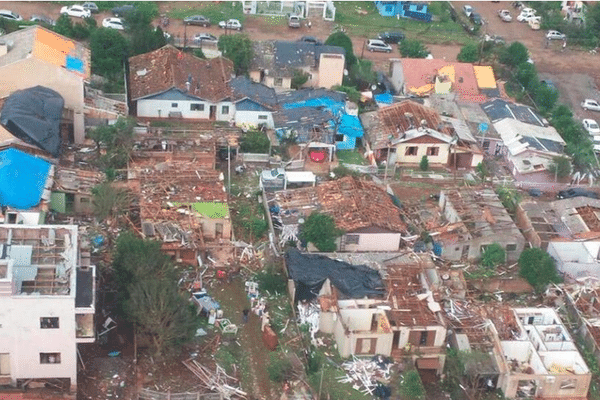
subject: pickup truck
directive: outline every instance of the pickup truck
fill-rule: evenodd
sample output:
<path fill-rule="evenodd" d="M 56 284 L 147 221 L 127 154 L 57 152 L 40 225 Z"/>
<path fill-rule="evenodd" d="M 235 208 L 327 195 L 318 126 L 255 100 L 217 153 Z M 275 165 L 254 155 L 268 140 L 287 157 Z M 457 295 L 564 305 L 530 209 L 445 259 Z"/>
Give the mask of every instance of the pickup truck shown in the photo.
<path fill-rule="evenodd" d="M 291 15 L 288 19 L 288 26 L 292 28 L 300 28 L 301 26 L 301 19 L 300 17 L 295 15 Z"/>

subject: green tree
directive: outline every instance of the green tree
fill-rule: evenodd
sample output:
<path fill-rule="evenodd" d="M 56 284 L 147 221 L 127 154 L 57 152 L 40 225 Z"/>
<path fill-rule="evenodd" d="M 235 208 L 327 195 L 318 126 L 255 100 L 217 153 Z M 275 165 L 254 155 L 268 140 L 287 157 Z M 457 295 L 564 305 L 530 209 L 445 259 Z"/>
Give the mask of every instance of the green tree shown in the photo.
<path fill-rule="evenodd" d="M 519 42 L 514 42 L 509 46 L 502 52 L 500 56 L 499 61 L 504 64 L 513 67 L 515 67 L 523 63 L 527 62 L 529 55 L 527 48 L 523 44 Z"/>
<path fill-rule="evenodd" d="M 420 41 L 411 39 L 406 39 L 401 42 L 399 48 L 400 52 L 403 57 L 412 58 L 425 58 L 429 55 L 429 51 Z"/>
<path fill-rule="evenodd" d="M 258 153 L 265 154 L 269 152 L 270 145 L 270 141 L 268 137 L 265 133 L 258 131 L 250 131 L 242 135 L 240 143 L 240 151 L 247 153 Z"/>
<path fill-rule="evenodd" d="M 250 65 L 254 56 L 254 51 L 251 39 L 245 34 L 235 34 L 233 35 L 220 35 L 218 43 L 218 49 L 222 52 L 223 56 L 231 60 L 234 64 L 235 73 L 239 76 L 243 75 L 247 75 Z"/>
<path fill-rule="evenodd" d="M 557 157 L 553 157 L 552 163 L 548 167 L 549 172 L 554 175 L 558 178 L 563 178 L 569 176 L 571 172 L 571 163 L 569 158 L 567 157 L 555 156 Z"/>
<path fill-rule="evenodd" d="M 135 10 L 125 15 L 125 26 L 130 38 L 130 49 L 129 54 L 134 55 L 143 54 L 160 48 L 166 45 L 166 39 L 161 28 L 155 28 L 152 24 L 152 16 L 154 13 L 148 6 L 144 7 L 137 6 Z"/>
<path fill-rule="evenodd" d="M 343 92 L 347 94 L 348 100 L 355 103 L 359 103 L 361 98 L 361 94 L 360 93 L 356 88 L 347 86 L 335 86 L 332 90 Z"/>
<path fill-rule="evenodd" d="M 469 63 L 473 63 L 479 60 L 479 46 L 473 43 L 469 43 L 471 44 L 464 45 L 457 56 L 457 60 L 461 62 Z"/>
<path fill-rule="evenodd" d="M 130 204 L 130 198 L 128 193 L 125 189 L 115 187 L 108 182 L 104 182 L 92 189 L 93 198 L 92 202 L 95 216 L 100 220 L 104 220 L 109 217 L 113 217 L 115 218 L 127 212 Z"/>
<path fill-rule="evenodd" d="M 291 88 L 296 90 L 301 88 L 308 80 L 309 76 L 309 74 L 301 70 L 297 69 L 293 71 L 293 76 L 291 80 Z"/>
<path fill-rule="evenodd" d="M 57 19 L 53 30 L 57 33 L 64 36 L 71 38 L 73 34 L 73 24 L 71 18 L 66 14 L 61 14 L 59 18 Z"/>
<path fill-rule="evenodd" d="M 485 267 L 495 267 L 500 264 L 504 263 L 506 259 L 506 254 L 504 248 L 497 243 L 493 243 L 485 247 L 485 248 L 482 254 L 480 264 Z"/>
<path fill-rule="evenodd" d="M 425 156 L 422 156 L 419 166 L 422 171 L 426 171 L 430 168 L 429 167 L 428 157 L 424 155 Z"/>
<path fill-rule="evenodd" d="M 534 94 L 535 101 L 542 111 L 546 113 L 552 110 L 557 101 L 559 96 L 559 92 L 555 89 L 549 86 L 544 84 L 540 84 Z"/>
<path fill-rule="evenodd" d="M 530 248 L 523 251 L 520 256 L 518 262 L 520 270 L 520 275 L 530 283 L 538 293 L 544 290 L 547 284 L 552 282 L 557 283 L 562 282 L 556 270 L 555 263 L 551 256 L 545 251 L 539 248 Z"/>
<path fill-rule="evenodd" d="M 114 125 L 106 126 L 100 126 L 88 132 L 87 136 L 93 140 L 97 144 L 98 152 L 102 148 L 106 149 L 106 153 L 98 158 L 97 163 L 99 167 L 107 169 L 111 168 L 116 169 L 124 168 L 127 164 L 133 145 L 133 128 L 136 122 L 132 119 L 126 118 L 120 118 Z"/>
<path fill-rule="evenodd" d="M 302 225 L 300 235 L 301 240 L 312 243 L 322 252 L 330 252 L 335 251 L 337 247 L 335 242 L 336 238 L 342 235 L 343 231 L 337 228 L 332 217 L 326 214 L 316 212 L 312 212 L 307 218 L 304 224 Z"/>
<path fill-rule="evenodd" d="M 102 28 L 98 28 L 92 32 L 89 43 L 91 52 L 91 60 L 92 72 L 111 80 L 123 79 L 124 67 L 124 62 L 127 58 L 128 54 L 128 49 L 127 42 L 123 35 L 114 29 Z"/>
<path fill-rule="evenodd" d="M 349 68 L 357 63 L 357 59 L 353 52 L 353 47 L 351 39 L 344 33 L 339 31 L 330 35 L 326 40 L 324 44 L 326 45 L 337 46 L 344 48 L 345 54 L 346 66 Z"/>
<path fill-rule="evenodd" d="M 206 59 L 206 57 L 202 49 L 200 48 L 198 49 L 194 49 L 193 51 L 193 55 L 198 58 L 202 59 Z"/>
<path fill-rule="evenodd" d="M 400 398 L 404 400 L 420 400 L 425 399 L 425 390 L 423 385 L 419 374 L 417 370 L 409 370 L 403 374 L 399 386 L 399 390 Z"/>
<path fill-rule="evenodd" d="M 153 343 L 154 353 L 157 357 L 164 356 L 169 349 L 177 345 L 184 343 L 192 338 L 197 324 L 193 307 L 179 292 L 176 284 L 177 280 L 149 278 L 134 283 L 130 290 L 130 296 L 126 306 L 127 314 L 132 322 L 136 324 L 137 331 L 143 335 L 150 337 Z"/>
<path fill-rule="evenodd" d="M 516 77 L 519 82 L 526 88 L 530 85 L 531 82 L 538 82 L 538 77 L 536 67 L 530 63 L 525 62 L 517 65 Z"/>
<path fill-rule="evenodd" d="M 344 80 L 344 84 L 348 86 L 354 87 L 360 91 L 363 90 L 368 89 L 372 84 L 376 82 L 377 77 L 376 72 L 372 70 L 372 63 L 370 60 L 366 60 L 362 59 L 364 60 L 359 60 L 353 65 L 350 68 L 348 76 Z"/>

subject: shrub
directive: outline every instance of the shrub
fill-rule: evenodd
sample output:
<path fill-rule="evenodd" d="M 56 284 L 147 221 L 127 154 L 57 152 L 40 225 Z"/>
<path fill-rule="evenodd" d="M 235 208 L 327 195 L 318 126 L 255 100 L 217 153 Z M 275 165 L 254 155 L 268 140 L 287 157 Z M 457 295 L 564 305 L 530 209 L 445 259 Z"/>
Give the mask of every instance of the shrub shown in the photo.
<path fill-rule="evenodd" d="M 310 214 L 301 228 L 300 237 L 302 241 L 313 243 L 321 252 L 330 252 L 335 251 L 337 247 L 335 242 L 336 238 L 342 235 L 343 231 L 337 228 L 332 217 L 326 214 L 314 212 Z"/>
<path fill-rule="evenodd" d="M 561 279 L 556 271 L 555 262 L 549 254 L 540 248 L 531 248 L 523 251 L 520 256 L 518 262 L 520 270 L 520 275 L 530 283 L 538 293 L 544 290 L 547 284 L 552 282 L 557 283 L 561 282 Z"/>
<path fill-rule="evenodd" d="M 419 164 L 419 168 L 423 171 L 427 171 L 429 168 L 429 164 L 427 156 L 423 156 Z"/>
<path fill-rule="evenodd" d="M 420 42 L 416 40 L 406 39 L 401 42 L 399 48 L 400 52 L 403 57 L 414 58 L 426 58 L 429 53 L 428 49 Z"/>
<path fill-rule="evenodd" d="M 480 264 L 485 267 L 494 267 L 505 262 L 506 253 L 504 249 L 497 243 L 493 243 L 485 247 L 481 259 Z"/>
<path fill-rule="evenodd" d="M 270 379 L 275 382 L 282 382 L 291 378 L 292 372 L 293 367 L 290 360 L 284 354 L 280 353 L 270 353 L 270 359 L 269 364 L 267 367 L 267 371 Z"/>
<path fill-rule="evenodd" d="M 461 62 L 469 63 L 473 63 L 479 60 L 479 45 L 472 43 L 466 45 L 462 47 L 458 55 L 457 56 L 457 60 Z"/>
<path fill-rule="evenodd" d="M 418 371 L 414 370 L 410 370 L 402 375 L 402 379 L 399 386 L 399 391 L 401 399 L 410 400 L 421 400 L 425 398 L 425 390 L 420 377 Z"/>

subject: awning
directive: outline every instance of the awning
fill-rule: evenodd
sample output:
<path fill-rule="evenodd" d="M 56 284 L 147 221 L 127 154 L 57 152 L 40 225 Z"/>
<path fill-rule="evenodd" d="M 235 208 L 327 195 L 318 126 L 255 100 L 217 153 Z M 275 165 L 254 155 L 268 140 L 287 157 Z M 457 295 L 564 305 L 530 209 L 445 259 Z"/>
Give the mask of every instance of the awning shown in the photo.
<path fill-rule="evenodd" d="M 439 369 L 440 365 L 438 358 L 419 358 L 421 359 L 417 359 L 416 364 L 418 369 L 435 369 L 435 370 Z"/>

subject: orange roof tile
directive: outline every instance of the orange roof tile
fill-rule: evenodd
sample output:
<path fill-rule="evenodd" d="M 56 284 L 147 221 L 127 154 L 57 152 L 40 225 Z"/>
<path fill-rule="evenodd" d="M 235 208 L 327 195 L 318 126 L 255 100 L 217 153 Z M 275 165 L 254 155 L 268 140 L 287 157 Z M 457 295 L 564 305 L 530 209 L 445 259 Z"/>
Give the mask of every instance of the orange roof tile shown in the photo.
<path fill-rule="evenodd" d="M 67 38 L 39 26 L 36 32 L 32 53 L 33 56 L 39 59 L 55 65 L 67 68 L 67 57 L 71 57 L 80 61 L 83 65 L 83 72 L 80 74 L 87 78 L 90 76 L 89 50 L 77 43 Z M 70 69 L 71 72 L 79 73 L 76 70 Z"/>

